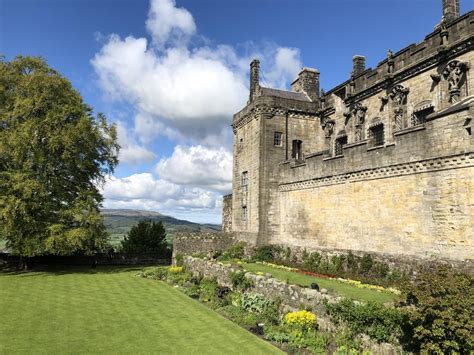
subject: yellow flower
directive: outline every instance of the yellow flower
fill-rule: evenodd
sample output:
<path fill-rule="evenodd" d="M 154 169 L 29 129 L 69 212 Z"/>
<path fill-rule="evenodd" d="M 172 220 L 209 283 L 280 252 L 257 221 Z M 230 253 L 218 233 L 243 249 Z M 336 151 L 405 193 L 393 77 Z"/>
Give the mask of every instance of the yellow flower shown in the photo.
<path fill-rule="evenodd" d="M 179 273 L 183 272 L 183 267 L 182 267 L 176 266 L 178 267 L 171 267 L 167 270 L 171 273 Z"/>
<path fill-rule="evenodd" d="M 311 312 L 304 310 L 299 311 L 287 313 L 284 318 L 284 322 L 289 325 L 301 329 L 309 329 L 313 328 L 316 324 L 317 319 L 315 314 Z"/>

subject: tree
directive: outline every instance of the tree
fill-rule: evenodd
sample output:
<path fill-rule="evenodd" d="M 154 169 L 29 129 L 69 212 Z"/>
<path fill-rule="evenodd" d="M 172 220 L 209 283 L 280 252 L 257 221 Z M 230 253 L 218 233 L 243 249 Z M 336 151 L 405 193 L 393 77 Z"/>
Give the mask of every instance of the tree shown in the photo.
<path fill-rule="evenodd" d="M 122 250 L 126 253 L 132 254 L 135 253 L 145 253 L 156 254 L 162 256 L 168 256 L 169 252 L 166 241 L 166 232 L 162 222 L 153 222 L 150 220 L 141 220 L 137 225 L 133 226 L 122 242 Z"/>
<path fill-rule="evenodd" d="M 90 254 L 105 247 L 107 240 L 107 235 L 99 209 L 102 199 L 99 188 L 107 175 L 112 173 L 117 163 L 118 146 L 115 126 L 107 124 L 106 119 L 101 113 L 95 118 L 90 107 L 84 103 L 80 94 L 74 89 L 69 81 L 47 65 L 40 57 L 20 57 L 9 62 L 0 57 L 0 233 L 7 241 L 7 248 L 14 254 L 25 257 L 47 254 L 67 255 L 79 252 Z"/>

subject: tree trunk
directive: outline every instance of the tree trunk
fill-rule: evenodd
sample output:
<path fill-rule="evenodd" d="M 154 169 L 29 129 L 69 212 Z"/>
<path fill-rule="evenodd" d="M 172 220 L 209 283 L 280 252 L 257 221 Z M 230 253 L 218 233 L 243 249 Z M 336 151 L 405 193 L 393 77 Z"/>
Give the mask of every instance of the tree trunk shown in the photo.
<path fill-rule="evenodd" d="M 26 257 L 24 259 L 24 257 L 20 255 L 19 260 L 18 269 L 21 270 L 27 270 L 28 268 Z"/>

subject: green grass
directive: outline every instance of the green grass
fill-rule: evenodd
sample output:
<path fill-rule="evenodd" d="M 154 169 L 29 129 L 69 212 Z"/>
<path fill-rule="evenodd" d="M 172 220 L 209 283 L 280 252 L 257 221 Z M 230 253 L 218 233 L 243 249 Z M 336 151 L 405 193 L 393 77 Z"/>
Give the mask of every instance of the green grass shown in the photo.
<path fill-rule="evenodd" d="M 310 286 L 314 281 L 318 284 L 320 288 L 326 288 L 329 293 L 348 298 L 361 301 L 372 301 L 380 303 L 386 303 L 395 301 L 398 297 L 393 294 L 385 292 L 380 292 L 373 290 L 360 288 L 334 280 L 319 278 L 292 271 L 279 269 L 271 266 L 255 263 L 243 263 L 242 265 L 247 271 L 269 273 L 274 277 L 280 280 L 289 282 L 290 283 L 303 286 Z"/>
<path fill-rule="evenodd" d="M 264 354 L 281 353 L 278 349 L 260 339 L 163 282 L 135 277 L 139 269 L 105 267 L 94 270 L 86 268 L 76 268 L 60 271 L 17 273 L 0 272 L 0 354 L 167 354 Z"/>

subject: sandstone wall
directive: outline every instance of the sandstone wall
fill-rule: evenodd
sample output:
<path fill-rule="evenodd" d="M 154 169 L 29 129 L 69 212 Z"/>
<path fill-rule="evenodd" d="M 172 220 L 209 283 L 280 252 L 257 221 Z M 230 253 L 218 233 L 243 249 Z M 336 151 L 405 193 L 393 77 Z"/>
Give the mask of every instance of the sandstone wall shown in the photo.
<path fill-rule="evenodd" d="M 231 233 L 218 233 L 196 232 L 181 232 L 174 235 L 173 240 L 173 261 L 177 254 L 190 255 L 196 252 L 200 252 L 207 253 L 217 251 L 224 251 L 235 241 Z"/>

